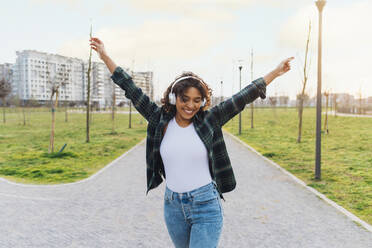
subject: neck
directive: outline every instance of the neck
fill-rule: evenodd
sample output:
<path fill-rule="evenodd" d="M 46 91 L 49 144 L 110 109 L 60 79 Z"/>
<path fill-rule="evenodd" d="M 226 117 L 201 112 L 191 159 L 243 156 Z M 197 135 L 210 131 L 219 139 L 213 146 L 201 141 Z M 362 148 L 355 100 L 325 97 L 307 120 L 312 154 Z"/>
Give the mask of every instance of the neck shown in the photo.
<path fill-rule="evenodd" d="M 192 121 L 191 119 L 187 119 L 181 118 L 183 117 L 179 114 L 177 113 L 176 112 L 175 119 L 179 126 L 183 127 L 187 127 Z"/>

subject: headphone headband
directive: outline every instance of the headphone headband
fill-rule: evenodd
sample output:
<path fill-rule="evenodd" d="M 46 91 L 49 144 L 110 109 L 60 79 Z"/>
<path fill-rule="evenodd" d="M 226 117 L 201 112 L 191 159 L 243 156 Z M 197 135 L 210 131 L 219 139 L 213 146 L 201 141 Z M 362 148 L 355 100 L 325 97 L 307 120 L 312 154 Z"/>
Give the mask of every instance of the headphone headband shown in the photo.
<path fill-rule="evenodd" d="M 172 94 L 174 85 L 180 81 L 190 78 L 192 78 L 198 81 L 203 84 L 204 84 L 204 82 L 198 78 L 193 76 L 184 76 L 180 78 L 175 81 L 172 86 L 171 89 L 170 94 L 171 92 Z"/>

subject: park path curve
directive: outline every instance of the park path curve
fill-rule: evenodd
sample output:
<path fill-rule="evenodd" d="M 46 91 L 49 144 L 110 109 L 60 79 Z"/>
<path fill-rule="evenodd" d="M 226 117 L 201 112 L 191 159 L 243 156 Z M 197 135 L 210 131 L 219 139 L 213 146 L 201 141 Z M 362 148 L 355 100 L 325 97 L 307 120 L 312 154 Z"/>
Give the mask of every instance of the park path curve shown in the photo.
<path fill-rule="evenodd" d="M 145 153 L 145 143 L 143 141 L 134 148 L 92 177 L 77 183 L 54 186 L 34 186 L 11 183 L 3 179 L 0 182 L 0 247 L 49 247 L 101 247 L 146 247 L 157 248 L 172 247 L 163 218 L 163 198 L 165 182 L 146 196 Z M 360 226 L 310 191 L 296 182 L 289 176 L 256 153 L 251 151 L 228 135 L 224 134 L 238 185 L 234 191 L 224 194 L 226 202 L 222 201 L 224 212 L 224 224 L 219 247 L 268 247 L 305 248 L 344 247 L 363 248 L 372 247 L 372 233 Z"/>

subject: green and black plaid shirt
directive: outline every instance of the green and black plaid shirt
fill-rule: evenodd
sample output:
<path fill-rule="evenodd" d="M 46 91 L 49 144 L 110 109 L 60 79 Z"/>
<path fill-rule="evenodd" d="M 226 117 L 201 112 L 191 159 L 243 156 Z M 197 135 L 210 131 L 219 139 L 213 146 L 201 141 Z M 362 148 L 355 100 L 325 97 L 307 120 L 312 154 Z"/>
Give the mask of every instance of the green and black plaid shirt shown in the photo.
<path fill-rule="evenodd" d="M 261 77 L 247 86 L 227 100 L 222 102 L 209 110 L 203 111 L 199 111 L 193 118 L 193 123 L 197 133 L 207 149 L 209 161 L 209 168 L 212 179 L 216 182 L 219 193 L 223 200 L 222 193 L 231 191 L 236 187 L 236 182 L 224 141 L 221 127 L 233 117 L 244 109 L 245 105 L 250 103 L 259 97 L 266 98 L 266 84 Z M 121 67 L 117 67 L 111 77 L 114 82 L 125 91 L 125 96 L 131 100 L 138 111 L 148 122 L 147 130 L 146 151 L 147 173 L 147 190 L 146 195 L 150 190 L 155 188 L 160 185 L 165 177 L 164 167 L 160 153 L 160 145 L 162 140 L 164 127 L 175 115 L 175 112 L 165 112 L 164 108 L 158 106 L 145 95 L 140 88 L 135 85 L 131 78 Z"/>

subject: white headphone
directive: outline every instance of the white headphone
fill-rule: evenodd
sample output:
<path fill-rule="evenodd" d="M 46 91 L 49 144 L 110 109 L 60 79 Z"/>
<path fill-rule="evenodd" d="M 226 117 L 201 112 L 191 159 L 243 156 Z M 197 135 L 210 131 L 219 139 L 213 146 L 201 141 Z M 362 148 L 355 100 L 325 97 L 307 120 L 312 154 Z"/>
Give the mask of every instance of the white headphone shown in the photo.
<path fill-rule="evenodd" d="M 172 86 L 169 94 L 169 103 L 172 105 L 176 105 L 176 96 L 174 92 L 173 93 L 173 89 L 174 85 L 180 81 L 190 78 L 192 78 L 200 82 L 201 82 L 200 79 L 193 76 L 186 76 L 182 77 L 175 81 Z M 206 103 L 206 99 L 204 98 L 202 102 L 201 107 L 204 107 Z"/>

